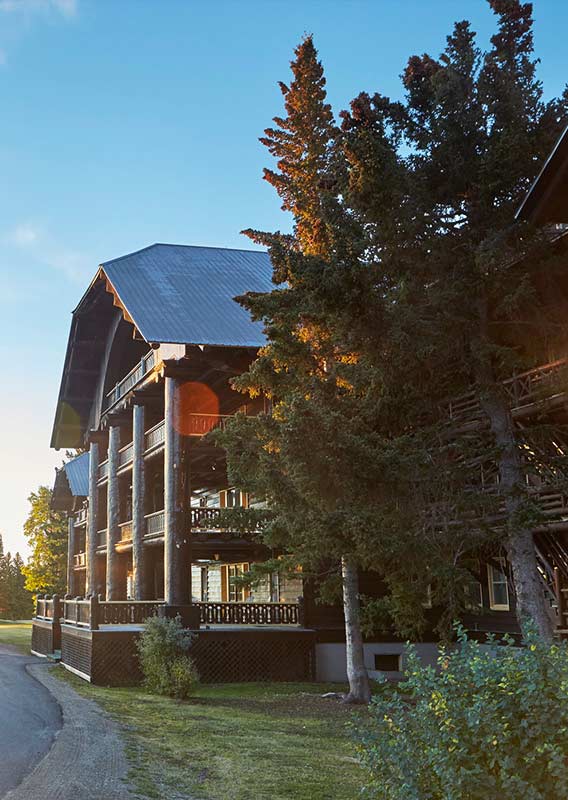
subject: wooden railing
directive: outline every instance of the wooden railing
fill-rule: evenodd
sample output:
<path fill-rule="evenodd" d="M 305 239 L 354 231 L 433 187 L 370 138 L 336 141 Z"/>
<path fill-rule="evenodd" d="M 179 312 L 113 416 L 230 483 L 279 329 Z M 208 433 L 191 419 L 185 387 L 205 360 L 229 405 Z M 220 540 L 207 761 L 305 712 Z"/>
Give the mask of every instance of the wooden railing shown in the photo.
<path fill-rule="evenodd" d="M 199 602 L 193 604 L 200 608 L 200 623 L 205 624 L 256 625 L 300 625 L 300 603 L 264 603 L 242 602 Z"/>
<path fill-rule="evenodd" d="M 54 606 L 55 604 L 57 614 L 59 604 L 57 596 L 51 597 L 38 595 L 36 599 L 36 603 L 35 618 L 43 620 L 48 620 L 50 621 L 54 619 Z M 53 602 L 55 597 L 55 603 Z"/>
<path fill-rule="evenodd" d="M 145 515 L 145 536 L 156 536 L 164 533 L 165 527 L 165 514 L 164 509 L 150 514 Z"/>
<path fill-rule="evenodd" d="M 191 520 L 192 528 L 199 529 L 219 529 L 219 520 L 222 510 L 221 508 L 201 507 L 193 507 L 191 510 Z"/>
<path fill-rule="evenodd" d="M 107 533 L 108 533 L 107 529 L 105 529 L 97 531 L 97 547 L 102 547 L 106 546 L 107 542 Z"/>
<path fill-rule="evenodd" d="M 87 522 L 87 508 L 83 506 L 75 515 L 75 526 L 79 526 Z"/>
<path fill-rule="evenodd" d="M 141 360 L 121 381 L 119 381 L 107 395 L 107 410 L 118 402 L 152 370 L 155 364 L 155 355 L 154 351 L 149 351 Z"/>
<path fill-rule="evenodd" d="M 100 601 L 98 604 L 98 616 L 97 621 L 99 625 L 104 624 L 111 625 L 134 624 L 143 624 L 146 619 L 153 616 L 157 616 L 160 608 L 165 606 L 165 602 L 157 601 Z"/>
<path fill-rule="evenodd" d="M 65 598 L 62 602 L 62 623 L 84 628 L 92 628 L 92 624 L 91 606 L 97 604 L 95 598 L 86 599 L 78 597 L 76 598 Z"/>
<path fill-rule="evenodd" d="M 119 468 L 123 467 L 132 462 L 133 456 L 133 443 L 131 442 L 119 450 L 118 466 Z"/>
<path fill-rule="evenodd" d="M 81 597 L 73 598 L 66 597 L 62 602 L 55 598 L 57 607 L 61 609 L 61 622 L 67 625 L 95 630 L 101 625 L 142 625 L 148 618 L 158 615 L 166 606 L 165 601 L 103 601 L 96 597 L 85 599 Z M 200 602 L 191 604 L 200 609 L 200 623 L 210 625 L 302 625 L 302 603 L 260 603 Z M 53 619 L 53 600 L 38 598 L 38 605 L 36 615 L 37 619 Z"/>
<path fill-rule="evenodd" d="M 99 464 L 98 471 L 98 480 L 100 480 L 108 477 L 109 471 L 109 463 L 107 459 Z"/>
<path fill-rule="evenodd" d="M 568 359 L 562 359 L 557 361 L 534 368 L 503 381 L 502 385 L 508 397 L 511 409 L 517 413 L 528 406 L 566 394 L 568 390 Z M 483 418 L 483 414 L 480 402 L 475 390 L 471 390 L 442 404 L 443 413 L 453 421 L 470 421 Z"/>
<path fill-rule="evenodd" d="M 73 562 L 74 568 L 84 568 L 86 565 L 86 552 L 81 552 L 74 554 L 73 558 Z"/>
<path fill-rule="evenodd" d="M 119 541 L 124 542 L 128 542 L 132 540 L 132 521 L 128 521 L 119 524 Z"/>
<path fill-rule="evenodd" d="M 165 421 L 161 419 L 161 421 L 145 432 L 145 439 L 144 444 L 146 453 L 164 444 L 165 438 Z"/>

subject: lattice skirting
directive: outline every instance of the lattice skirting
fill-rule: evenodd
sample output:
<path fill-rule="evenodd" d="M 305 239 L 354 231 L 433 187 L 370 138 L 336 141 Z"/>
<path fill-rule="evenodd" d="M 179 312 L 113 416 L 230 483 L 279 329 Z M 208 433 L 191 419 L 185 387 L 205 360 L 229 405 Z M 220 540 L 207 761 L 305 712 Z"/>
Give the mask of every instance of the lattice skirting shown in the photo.
<path fill-rule="evenodd" d="M 310 631 L 285 630 L 279 631 L 240 630 L 236 631 L 208 630 L 200 631 L 190 651 L 203 683 L 214 683 L 274 681 L 300 681 L 313 679 L 315 668 L 314 634 Z"/>
<path fill-rule="evenodd" d="M 33 652 L 42 655 L 49 655 L 53 653 L 55 649 L 59 649 L 59 626 L 54 637 L 54 625 L 50 622 L 39 620 L 33 620 L 32 627 L 32 641 L 31 648 Z"/>
<path fill-rule="evenodd" d="M 295 681 L 312 680 L 315 673 L 314 632 L 302 630 L 260 631 L 234 630 L 199 630 L 190 652 L 203 683 L 214 683 L 272 681 Z M 136 640 L 139 634 L 135 631 L 90 631 L 62 626 L 62 664 L 99 685 L 119 686 L 139 683 L 141 678 L 136 649 Z"/>

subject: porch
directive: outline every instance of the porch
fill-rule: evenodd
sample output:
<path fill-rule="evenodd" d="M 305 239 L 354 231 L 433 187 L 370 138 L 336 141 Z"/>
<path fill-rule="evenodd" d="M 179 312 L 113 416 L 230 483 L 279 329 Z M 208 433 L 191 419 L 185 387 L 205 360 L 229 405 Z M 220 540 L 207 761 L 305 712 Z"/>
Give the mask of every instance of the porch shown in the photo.
<path fill-rule="evenodd" d="M 237 603 L 199 602 L 181 610 L 199 614 L 199 625 L 190 628 L 196 634 L 191 653 L 203 682 L 210 683 L 261 681 L 291 681 L 312 680 L 315 673 L 315 631 L 303 626 L 303 605 L 301 601 L 297 603 Z M 125 685 L 139 682 L 141 678 L 136 649 L 136 642 L 143 629 L 144 620 L 153 616 L 175 616 L 176 609 L 161 601 L 101 601 L 97 598 L 54 598 L 39 598 L 32 633 L 32 649 L 35 654 L 46 656 L 53 653 L 55 642 L 60 642 L 61 662 L 66 669 L 93 683 L 109 685 Z"/>

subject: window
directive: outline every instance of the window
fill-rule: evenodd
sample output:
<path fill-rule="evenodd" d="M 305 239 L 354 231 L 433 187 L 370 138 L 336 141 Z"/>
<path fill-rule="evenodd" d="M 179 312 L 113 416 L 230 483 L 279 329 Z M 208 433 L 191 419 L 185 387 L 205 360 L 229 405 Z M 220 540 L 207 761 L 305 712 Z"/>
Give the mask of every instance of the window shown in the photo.
<path fill-rule="evenodd" d="M 392 672 L 393 671 L 400 671 L 401 666 L 400 663 L 400 654 L 380 654 L 374 653 L 374 662 L 375 670 Z"/>
<path fill-rule="evenodd" d="M 224 508 L 248 507 L 248 497 L 246 493 L 234 488 L 220 491 L 220 506 Z"/>
<path fill-rule="evenodd" d="M 465 608 L 470 611 L 477 612 L 483 607 L 483 597 L 482 586 L 479 578 L 481 571 L 481 566 L 479 560 L 475 559 L 468 562 L 465 565 L 469 573 L 465 581 L 464 588 L 464 592 Z"/>
<path fill-rule="evenodd" d="M 235 578 L 243 575 L 244 573 L 249 571 L 249 563 L 244 563 L 242 564 L 231 564 L 226 566 L 227 586 L 227 591 L 226 593 L 228 602 L 243 602 L 247 600 L 249 596 L 249 588 L 235 582 Z"/>
<path fill-rule="evenodd" d="M 487 565 L 489 589 L 490 609 L 494 610 L 510 610 L 508 582 L 506 571 L 506 560 L 501 557 L 494 560 L 501 566 L 497 566 L 495 563 Z"/>

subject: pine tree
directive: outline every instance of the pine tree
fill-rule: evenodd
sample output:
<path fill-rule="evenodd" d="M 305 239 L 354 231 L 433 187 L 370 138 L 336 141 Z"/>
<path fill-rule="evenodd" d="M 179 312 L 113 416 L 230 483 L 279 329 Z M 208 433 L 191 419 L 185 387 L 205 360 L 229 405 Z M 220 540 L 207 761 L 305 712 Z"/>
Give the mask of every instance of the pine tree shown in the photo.
<path fill-rule="evenodd" d="M 32 492 L 29 498 L 30 510 L 24 525 L 24 534 L 31 549 L 31 554 L 27 563 L 22 570 L 26 580 L 26 589 L 33 593 L 64 594 L 66 585 L 67 535 L 67 527 L 65 514 L 51 510 L 51 489 L 42 485 L 36 492 Z"/>
<path fill-rule="evenodd" d="M 397 321 L 409 353 L 401 361 L 408 371 L 407 392 L 410 397 L 422 389 L 432 409 L 447 396 L 476 387 L 489 427 L 488 436 L 479 436 L 474 446 L 485 448 L 485 460 L 496 461 L 507 519 L 500 535 L 512 567 L 519 617 L 530 616 L 535 620 L 543 637 L 550 637 L 550 624 L 537 571 L 532 531 L 539 513 L 527 492 L 521 456 L 527 450 L 527 436 L 514 423 L 500 382 L 514 370 L 532 367 L 536 344 L 558 335 L 559 324 L 534 291 L 537 267 L 541 283 L 552 279 L 559 265 L 544 242 L 513 222 L 515 210 L 566 119 L 566 97 L 544 103 L 533 56 L 532 5 L 514 0 L 490 0 L 498 27 L 487 53 L 480 52 L 468 22 L 457 23 L 439 60 L 426 55 L 410 58 L 402 79 L 407 93 L 405 103 L 392 103 L 380 95 L 358 97 L 344 117 L 343 129 L 350 160 L 352 199 L 360 214 L 381 232 L 381 268 L 392 276 L 395 291 Z M 368 161 L 369 141 L 382 143 L 384 129 L 394 130 L 407 149 L 403 190 L 398 208 L 378 201 L 382 161 Z M 411 368 L 423 360 L 428 370 Z"/>

